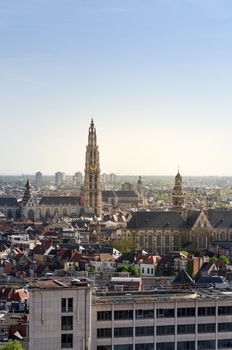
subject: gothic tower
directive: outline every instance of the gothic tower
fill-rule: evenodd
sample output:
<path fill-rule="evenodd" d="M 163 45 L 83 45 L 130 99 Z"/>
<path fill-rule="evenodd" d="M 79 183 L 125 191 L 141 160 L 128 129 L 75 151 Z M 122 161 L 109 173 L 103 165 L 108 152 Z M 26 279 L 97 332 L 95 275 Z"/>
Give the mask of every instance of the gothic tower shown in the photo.
<path fill-rule="evenodd" d="M 102 196 L 100 178 L 100 168 L 99 155 L 99 151 L 97 143 L 96 129 L 92 118 L 89 129 L 88 140 L 88 144 L 86 147 L 85 171 L 84 190 L 84 200 L 85 212 L 95 214 L 100 217 L 102 213 Z"/>
<path fill-rule="evenodd" d="M 22 204 L 24 207 L 30 198 L 31 196 L 31 190 L 30 192 L 31 186 L 29 182 L 29 178 L 26 183 L 25 188 L 24 194 L 22 200 Z"/>
<path fill-rule="evenodd" d="M 173 207 L 178 208 L 183 208 L 184 206 L 184 192 L 182 182 L 182 177 L 179 172 L 179 168 L 178 171 L 178 172 L 175 178 L 175 184 L 172 193 L 172 203 Z"/>

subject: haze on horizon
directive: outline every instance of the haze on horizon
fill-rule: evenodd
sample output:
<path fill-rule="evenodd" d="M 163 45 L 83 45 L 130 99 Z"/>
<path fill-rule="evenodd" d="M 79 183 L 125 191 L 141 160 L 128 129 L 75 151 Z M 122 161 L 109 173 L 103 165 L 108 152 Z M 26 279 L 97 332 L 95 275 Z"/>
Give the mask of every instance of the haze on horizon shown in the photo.
<path fill-rule="evenodd" d="M 232 175 L 230 144 L 232 129 L 231 67 L 232 57 L 232 2 L 227 0 L 159 0 L 155 1 L 145 0 L 39 0 L 14 0 L 0 2 L 0 71 L 1 159 L 0 174 L 32 174 L 39 170 L 46 174 L 54 174 L 57 170 L 70 174 L 84 170 L 85 149 L 90 121 L 93 116 L 97 130 L 102 173 L 157 175 L 175 175 L 179 164 L 181 175 Z"/>

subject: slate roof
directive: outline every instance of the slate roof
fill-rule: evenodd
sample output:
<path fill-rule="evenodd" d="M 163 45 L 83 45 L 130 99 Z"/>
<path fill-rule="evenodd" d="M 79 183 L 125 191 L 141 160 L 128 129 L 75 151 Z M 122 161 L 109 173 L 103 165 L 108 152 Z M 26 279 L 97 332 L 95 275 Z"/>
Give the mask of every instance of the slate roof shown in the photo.
<path fill-rule="evenodd" d="M 191 210 L 188 212 L 187 221 L 188 225 L 191 227 L 193 227 L 196 222 L 198 218 L 201 213 L 201 211 Z"/>
<path fill-rule="evenodd" d="M 133 190 L 124 191 L 120 190 L 116 191 L 106 190 L 104 191 L 102 191 L 102 197 L 105 199 L 114 197 L 123 198 L 137 198 L 138 196 L 137 192 Z"/>
<path fill-rule="evenodd" d="M 108 190 L 104 190 L 103 192 L 102 190 L 102 198 L 105 199 L 111 198 L 114 197 L 116 198 L 117 196 L 115 192 L 115 191 Z"/>
<path fill-rule="evenodd" d="M 172 211 L 164 211 L 160 212 L 160 211 L 149 212 L 145 211 L 147 212 L 137 212 L 133 213 L 131 220 L 128 222 L 128 226 L 126 226 L 130 229 L 174 229 L 187 228 L 187 225 L 178 212 Z"/>
<path fill-rule="evenodd" d="M 186 270 L 182 268 L 178 274 L 175 278 L 172 283 L 177 284 L 193 284 L 193 280 L 188 274 Z"/>
<path fill-rule="evenodd" d="M 204 263 L 203 263 L 200 269 L 202 272 L 205 271 L 209 271 L 209 269 L 215 264 L 211 262 L 206 262 Z"/>
<path fill-rule="evenodd" d="M 121 197 L 126 198 L 124 197 L 133 198 L 137 198 L 138 196 L 137 192 L 133 190 L 124 191 L 120 190 L 119 191 L 115 191 L 116 194 L 118 198 L 123 198 Z"/>
<path fill-rule="evenodd" d="M 209 284 L 222 283 L 224 282 L 222 278 L 223 277 L 217 276 L 206 276 L 208 277 L 203 277 L 199 278 L 197 282 L 195 283 L 198 285 L 204 284 L 208 285 Z"/>
<path fill-rule="evenodd" d="M 42 205 L 55 205 L 59 206 L 60 205 L 64 206 L 71 205 L 73 206 L 80 205 L 80 197 L 78 196 L 45 196 L 43 197 L 42 197 L 39 204 Z"/>
<path fill-rule="evenodd" d="M 19 204 L 16 198 L 14 197 L 0 197 L 0 207 L 19 207 Z"/>
<path fill-rule="evenodd" d="M 232 228 L 232 210 L 230 209 L 209 209 L 208 212 L 208 219 L 213 228 Z"/>

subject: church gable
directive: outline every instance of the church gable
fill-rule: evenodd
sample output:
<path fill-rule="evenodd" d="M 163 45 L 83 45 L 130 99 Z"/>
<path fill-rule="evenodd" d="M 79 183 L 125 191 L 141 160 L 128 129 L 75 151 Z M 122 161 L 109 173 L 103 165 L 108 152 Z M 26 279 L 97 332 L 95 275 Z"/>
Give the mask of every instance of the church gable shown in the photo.
<path fill-rule="evenodd" d="M 197 229 L 201 228 L 212 229 L 212 227 L 208 219 L 203 211 L 201 211 L 198 217 L 195 222 L 195 223 L 192 227 L 192 229 Z"/>

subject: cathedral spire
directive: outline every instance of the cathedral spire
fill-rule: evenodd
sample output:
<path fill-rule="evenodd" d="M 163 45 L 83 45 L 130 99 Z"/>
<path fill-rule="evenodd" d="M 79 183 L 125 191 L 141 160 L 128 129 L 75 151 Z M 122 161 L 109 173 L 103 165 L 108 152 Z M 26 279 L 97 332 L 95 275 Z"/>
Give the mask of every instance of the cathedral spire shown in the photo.
<path fill-rule="evenodd" d="M 100 178 L 100 170 L 99 151 L 97 143 L 97 139 L 96 130 L 93 119 L 92 119 L 90 124 L 88 138 L 88 143 L 86 147 L 85 172 L 84 192 L 85 210 L 88 213 L 93 213 L 100 216 L 102 211 L 102 196 Z"/>

